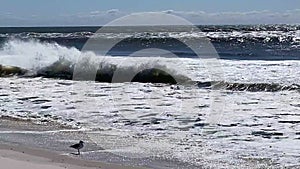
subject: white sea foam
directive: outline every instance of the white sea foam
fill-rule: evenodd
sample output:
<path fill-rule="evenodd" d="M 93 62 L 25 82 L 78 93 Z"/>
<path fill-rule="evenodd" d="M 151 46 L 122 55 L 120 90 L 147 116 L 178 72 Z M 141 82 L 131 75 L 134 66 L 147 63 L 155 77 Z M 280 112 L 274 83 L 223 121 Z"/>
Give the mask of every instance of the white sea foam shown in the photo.
<path fill-rule="evenodd" d="M 55 43 L 40 42 L 36 40 L 31 40 L 25 41 L 13 39 L 6 42 L 3 46 L 0 51 L 0 64 L 12 66 L 16 66 L 21 67 L 27 69 L 34 69 L 43 67 L 48 66 L 61 58 L 69 59 L 74 60 L 81 55 L 81 52 L 75 48 L 69 48 L 61 46 Z"/>
<path fill-rule="evenodd" d="M 292 154 L 299 154 L 300 148 L 295 143 L 299 135 L 295 134 L 299 129 L 299 102 L 299 91 L 261 92 L 246 92 L 222 91 L 217 95 L 212 95 L 210 90 L 181 86 L 177 89 L 169 85 L 157 84 L 125 83 L 118 83 L 112 84 L 75 81 L 75 82 L 51 79 L 3 78 L 0 84 L 0 102 L 1 114 L 10 116 L 38 121 L 53 121 L 64 124 L 79 126 L 96 132 L 88 133 L 90 138 L 101 147 L 114 154 L 136 157 L 152 156 L 207 166 L 214 165 L 218 167 L 226 165 L 228 169 L 238 165 L 243 167 L 249 164 L 239 158 L 260 158 L 271 159 L 283 166 L 290 164 L 297 164 L 298 156 Z M 262 82 L 273 83 L 299 83 L 300 61 L 240 61 L 222 60 L 225 79 L 230 82 L 258 83 Z M 210 80 L 209 74 L 205 72 L 205 68 L 198 59 L 176 58 L 169 58 L 168 62 L 184 62 L 187 66 L 183 67 L 188 72 L 194 73 L 197 79 L 203 81 Z M 130 62 L 127 65 L 134 65 L 139 58 L 131 58 L 132 60 L 122 57 L 109 58 L 112 63 Z M 215 111 L 218 126 L 206 126 L 207 121 Z M 223 98 L 227 107 L 212 106 L 216 102 L 220 102 Z M 294 145 L 293 150 L 282 146 Z M 290 155 L 282 156 L 283 152 Z M 283 136 L 276 136 L 282 132 Z M 272 137 L 267 140 L 263 137 Z"/>
<path fill-rule="evenodd" d="M 240 157 L 251 158 L 260 158 L 271 159 L 283 166 L 290 164 L 297 164 L 300 147 L 295 144 L 299 135 L 295 134 L 299 129 L 299 114 L 298 107 L 299 93 L 295 91 L 267 92 L 245 92 L 221 91 L 220 96 L 210 97 L 210 90 L 185 87 L 181 86 L 177 89 L 173 89 L 170 85 L 154 84 L 128 83 L 111 84 L 105 83 L 96 83 L 83 81 L 70 83 L 73 85 L 65 85 L 68 81 L 50 79 L 4 78 L 0 83 L 0 94 L 7 94 L 0 97 L 0 102 L 6 104 L 0 104 L 1 114 L 20 118 L 31 119 L 35 121 L 49 121 L 54 120 L 59 123 L 80 126 L 94 131 L 87 133 L 92 141 L 109 152 L 120 155 L 124 155 L 136 158 L 148 156 L 158 157 L 207 166 L 213 165 L 217 166 L 226 165 L 228 169 L 237 165 L 244 166 L 249 165 L 247 161 L 240 161 Z M 218 126 L 206 124 L 211 112 L 213 102 L 218 102 L 223 98 L 227 105 L 222 111 L 215 110 L 218 114 Z M 256 64 L 251 62 L 241 66 Z M 195 60 L 190 60 L 190 63 L 195 63 Z M 284 135 L 279 137 L 276 133 Z M 240 66 L 237 62 L 235 66 Z M 293 144 L 293 149 L 289 148 Z M 267 139 L 263 137 L 272 137 Z"/>

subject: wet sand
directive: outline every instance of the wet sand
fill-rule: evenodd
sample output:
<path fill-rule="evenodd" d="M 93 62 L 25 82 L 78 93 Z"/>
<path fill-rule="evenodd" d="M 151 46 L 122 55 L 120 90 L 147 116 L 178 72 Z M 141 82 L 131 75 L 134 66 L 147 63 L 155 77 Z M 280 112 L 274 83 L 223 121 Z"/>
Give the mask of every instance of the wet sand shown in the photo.
<path fill-rule="evenodd" d="M 50 129 L 53 131 L 66 130 L 64 131 L 73 130 L 67 126 L 62 126 L 58 124 L 53 123 L 45 124 L 38 124 L 31 122 L 33 121 L 16 119 L 8 117 L 0 117 L 0 130 L 1 134 L 0 135 L 0 161 L 1 167 L 19 169 L 38 169 L 42 168 L 47 169 L 63 169 L 67 168 L 76 169 L 92 169 L 96 168 L 107 169 L 136 169 L 133 167 L 125 166 L 118 164 L 110 164 L 102 162 L 95 161 L 82 159 L 82 157 L 75 155 L 71 152 L 72 150 L 65 152 L 67 150 L 55 151 L 51 150 L 51 148 L 47 147 L 50 144 L 45 144 L 45 148 L 41 148 L 38 144 L 36 148 L 29 144 L 30 139 L 27 140 L 23 138 L 18 136 L 19 139 L 14 140 L 10 138 L 6 139 L 10 141 L 5 141 L 6 136 L 5 133 L 11 134 L 16 135 L 23 132 L 46 132 Z M 143 168 L 141 167 L 135 167 L 137 168 Z"/>
<path fill-rule="evenodd" d="M 60 155 L 54 152 L 47 151 L 38 149 L 32 149 L 21 146 L 13 146 L 1 144 L 0 147 L 0 159 L 1 167 L 19 169 L 38 169 L 42 168 L 47 169 L 63 169 L 67 168 L 76 169 L 94 169 L 98 168 L 109 169 L 135 169 L 132 167 L 128 167 L 112 164 L 107 164 L 99 162 L 90 161 L 82 160 L 77 158 L 73 158 L 65 155 Z"/>

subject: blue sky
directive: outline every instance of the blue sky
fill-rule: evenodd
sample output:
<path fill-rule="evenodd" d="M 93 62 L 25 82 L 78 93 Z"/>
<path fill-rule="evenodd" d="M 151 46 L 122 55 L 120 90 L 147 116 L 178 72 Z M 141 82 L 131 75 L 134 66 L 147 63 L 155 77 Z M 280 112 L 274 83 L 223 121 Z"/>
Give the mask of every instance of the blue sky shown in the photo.
<path fill-rule="evenodd" d="M 102 25 L 119 17 L 138 12 L 165 12 L 183 17 L 195 24 L 232 24 L 287 23 L 295 24 L 300 22 L 300 0 L 251 0 L 247 1 L 241 0 L 159 0 L 0 0 L 0 26 L 42 26 L 49 25 L 53 26 L 60 25 Z"/>

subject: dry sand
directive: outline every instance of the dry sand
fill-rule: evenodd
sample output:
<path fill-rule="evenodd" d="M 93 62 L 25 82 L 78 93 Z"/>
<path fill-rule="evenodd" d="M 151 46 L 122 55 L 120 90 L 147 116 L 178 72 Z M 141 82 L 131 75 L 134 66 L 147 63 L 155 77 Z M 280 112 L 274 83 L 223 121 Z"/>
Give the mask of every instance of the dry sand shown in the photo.
<path fill-rule="evenodd" d="M 11 168 L 12 169 L 64 169 L 68 168 L 75 169 L 87 169 L 92 167 L 85 167 L 77 166 L 66 164 L 60 163 L 62 164 L 51 162 L 51 160 L 49 159 L 44 158 L 40 157 L 37 157 L 12 151 L 4 150 L 0 150 L 0 162 L 1 166 L 0 168 L 7 169 Z"/>

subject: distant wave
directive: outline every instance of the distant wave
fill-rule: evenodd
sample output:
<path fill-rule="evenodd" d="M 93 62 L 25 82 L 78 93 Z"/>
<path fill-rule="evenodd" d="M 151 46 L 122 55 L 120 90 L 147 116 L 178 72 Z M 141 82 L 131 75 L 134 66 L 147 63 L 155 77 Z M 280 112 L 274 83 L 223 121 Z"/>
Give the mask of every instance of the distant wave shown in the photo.
<path fill-rule="evenodd" d="M 253 42 L 257 41 L 261 41 L 265 43 L 272 42 L 290 42 L 296 45 L 300 43 L 300 30 L 292 30 L 288 31 L 276 30 L 251 30 L 247 31 L 241 30 L 233 30 L 231 31 L 212 30 L 211 32 L 201 32 L 197 31 L 191 32 L 148 32 L 120 33 L 105 33 L 83 32 L 61 33 L 42 33 L 32 32 L 10 33 L 0 33 L 0 38 L 9 38 L 30 39 L 61 40 L 63 39 L 68 40 L 72 40 L 80 39 L 85 40 L 91 38 L 116 39 L 123 39 L 127 38 L 134 39 L 154 39 L 177 38 L 208 38 L 214 42 L 231 41 L 235 41 L 239 43 L 244 43 L 248 41 L 252 41 Z"/>
<path fill-rule="evenodd" d="M 206 37 L 214 39 L 243 38 L 259 38 L 257 39 L 266 38 L 265 42 L 272 40 L 272 38 L 276 38 L 280 41 L 290 40 L 295 42 L 299 42 L 300 34 L 299 36 L 300 26 L 298 25 L 210 25 L 205 26 L 197 26 L 201 32 L 197 30 L 186 32 L 186 27 L 182 26 L 176 26 L 171 28 L 166 26 L 148 27 L 137 28 L 127 27 L 115 27 L 107 28 L 101 33 L 94 33 L 101 27 L 60 27 L 54 28 L 48 27 L 40 28 L 0 28 L 0 37 L 5 38 L 69 38 L 73 39 L 80 38 L 89 38 L 93 37 L 100 38 L 123 38 L 139 38 L 143 39 L 152 38 L 185 38 L 183 37 L 189 38 Z M 127 33 L 123 30 L 132 29 L 132 33 Z"/>
<path fill-rule="evenodd" d="M 74 47 L 80 50 L 89 38 L 97 38 L 107 40 L 122 40 L 121 44 L 115 47 L 110 54 L 114 56 L 125 56 L 132 52 L 142 48 L 150 48 L 161 47 L 170 50 L 180 57 L 193 58 L 197 56 L 183 46 L 178 45 L 177 39 L 185 40 L 192 39 L 206 38 L 210 40 L 216 49 L 221 59 L 245 59 L 253 60 L 257 59 L 266 60 L 299 60 L 300 38 L 300 25 L 244 25 L 221 25 L 219 26 L 198 26 L 200 30 L 195 30 L 187 31 L 183 26 L 174 26 L 172 29 L 164 27 L 147 27 L 142 29 L 138 29 L 129 27 L 115 27 L 107 28 L 101 33 L 94 33 L 100 28 L 96 27 L 84 27 L 46 28 L 0 28 L 0 45 L 11 39 L 19 39 L 24 40 L 37 39 L 43 42 L 54 42 L 62 46 Z M 137 30 L 135 31 L 125 31 L 127 30 Z"/>

